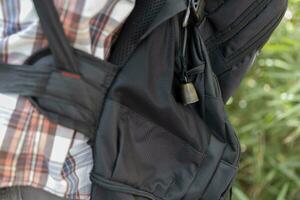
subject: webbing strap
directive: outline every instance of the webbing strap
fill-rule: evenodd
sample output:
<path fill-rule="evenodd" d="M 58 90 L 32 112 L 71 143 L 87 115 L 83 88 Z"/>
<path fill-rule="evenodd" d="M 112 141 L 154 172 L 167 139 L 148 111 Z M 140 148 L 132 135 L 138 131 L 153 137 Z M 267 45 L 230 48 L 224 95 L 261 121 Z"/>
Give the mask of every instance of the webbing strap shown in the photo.
<path fill-rule="evenodd" d="M 34 4 L 42 26 L 42 28 L 48 40 L 50 49 L 56 60 L 57 64 L 57 68 L 68 71 L 74 72 L 78 72 L 77 63 L 72 49 L 64 33 L 64 31 L 54 4 L 52 0 L 33 0 Z"/>
<path fill-rule="evenodd" d="M 3 64 L 2 62 L 0 69 L 0 89 L 1 93 L 14 93 L 25 96 L 34 96 L 38 97 L 44 94 L 48 79 L 49 79 L 50 73 L 53 69 L 49 67 L 45 66 L 21 65 Z"/>

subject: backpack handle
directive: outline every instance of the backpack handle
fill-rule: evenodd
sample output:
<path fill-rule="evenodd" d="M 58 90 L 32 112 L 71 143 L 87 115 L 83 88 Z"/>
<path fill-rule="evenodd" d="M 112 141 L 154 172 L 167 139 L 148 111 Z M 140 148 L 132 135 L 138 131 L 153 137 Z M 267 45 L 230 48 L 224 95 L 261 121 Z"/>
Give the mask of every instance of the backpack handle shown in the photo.
<path fill-rule="evenodd" d="M 33 0 L 33 2 L 40 20 L 44 33 L 48 40 L 49 46 L 54 57 L 57 63 L 57 68 L 68 71 L 74 72 L 78 72 L 77 62 L 73 51 L 64 33 L 64 30 L 55 7 L 53 0 Z"/>

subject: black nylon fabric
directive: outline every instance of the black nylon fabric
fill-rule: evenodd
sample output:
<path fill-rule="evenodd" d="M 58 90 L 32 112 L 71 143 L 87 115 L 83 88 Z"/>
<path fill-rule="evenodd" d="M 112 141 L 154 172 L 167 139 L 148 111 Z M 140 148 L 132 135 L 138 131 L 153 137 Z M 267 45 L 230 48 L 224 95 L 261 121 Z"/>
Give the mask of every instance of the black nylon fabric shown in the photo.
<path fill-rule="evenodd" d="M 75 78 L 73 74 L 66 76 L 64 71 L 57 70 L 55 61 L 49 50 L 44 50 L 41 52 L 37 53 L 37 55 L 28 60 L 27 63 L 33 66 L 38 66 L 42 68 L 49 66 L 52 68 L 47 79 L 46 80 L 43 92 L 38 95 L 33 94 L 29 95 L 31 101 L 39 110 L 42 113 L 54 122 L 79 131 L 93 140 L 98 124 L 98 120 L 107 89 L 108 89 L 119 67 L 116 66 L 80 51 L 74 50 L 74 54 L 78 60 L 78 69 L 77 74 L 81 77 Z M 39 58 L 41 54 L 43 54 L 42 58 Z M 31 84 L 30 80 L 27 81 Z"/>
<path fill-rule="evenodd" d="M 243 0 L 238 3 L 232 0 L 214 0 L 206 4 L 207 16 L 200 26 L 188 26 L 188 37 L 187 62 L 189 73 L 188 81 L 193 82 L 200 101 L 185 107 L 180 98 L 179 86 L 181 81 L 178 74 L 182 66 L 177 62 L 181 46 L 181 23 L 182 11 L 186 9 L 185 0 L 148 0 L 138 1 L 133 13 L 129 18 L 111 54 L 110 63 L 86 54 L 70 47 L 65 37 L 57 13 L 46 8 L 54 8 L 52 1 L 36 0 L 35 4 L 44 30 L 50 43 L 50 50 L 46 49 L 29 58 L 23 66 L 0 64 L 0 92 L 15 93 L 28 97 L 35 106 L 52 121 L 77 130 L 93 138 L 94 168 L 91 177 L 93 183 L 92 200 L 217 200 L 226 198 L 236 174 L 240 153 L 239 142 L 224 110 L 224 102 L 233 93 L 246 70 L 250 66 L 256 51 L 263 44 L 279 22 L 286 7 L 286 1 L 274 0 L 249 1 Z M 254 24 L 260 27 L 259 33 L 248 31 Z M 243 51 L 244 46 L 249 50 Z M 233 8 L 238 12 L 231 12 Z M 10 79 L 17 80 L 10 83 Z"/>

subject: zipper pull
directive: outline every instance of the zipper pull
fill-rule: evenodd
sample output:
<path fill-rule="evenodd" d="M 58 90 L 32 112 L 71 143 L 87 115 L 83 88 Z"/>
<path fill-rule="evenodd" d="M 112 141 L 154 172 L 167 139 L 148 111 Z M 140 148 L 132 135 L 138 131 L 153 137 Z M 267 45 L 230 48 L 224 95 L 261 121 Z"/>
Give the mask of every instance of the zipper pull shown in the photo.
<path fill-rule="evenodd" d="M 187 105 L 195 103 L 199 101 L 199 98 L 194 85 L 192 82 L 187 82 L 185 83 L 181 83 L 180 85 L 182 101 L 184 105 Z"/>
<path fill-rule="evenodd" d="M 188 81 L 188 74 L 186 70 L 186 64 L 183 57 L 181 57 L 181 64 L 183 69 L 181 75 L 181 82 L 179 87 L 180 87 L 181 100 L 185 106 L 191 104 L 198 102 L 200 100 L 195 87 L 193 83 Z"/>
<path fill-rule="evenodd" d="M 199 98 L 194 85 L 193 83 L 188 81 L 188 76 L 187 71 L 186 60 L 185 60 L 187 44 L 188 31 L 188 27 L 187 27 L 190 20 L 191 10 L 192 0 L 189 0 L 187 8 L 184 19 L 183 20 L 182 26 L 183 30 L 183 34 L 182 51 L 180 57 L 180 64 L 182 69 L 181 74 L 181 78 L 180 90 L 182 101 L 184 105 L 188 105 L 199 101 Z"/>

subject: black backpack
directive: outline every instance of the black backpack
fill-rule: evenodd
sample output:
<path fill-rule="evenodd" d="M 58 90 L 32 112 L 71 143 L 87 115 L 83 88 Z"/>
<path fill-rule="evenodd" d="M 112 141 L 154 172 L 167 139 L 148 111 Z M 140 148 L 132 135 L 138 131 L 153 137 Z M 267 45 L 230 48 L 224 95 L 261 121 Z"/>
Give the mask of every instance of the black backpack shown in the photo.
<path fill-rule="evenodd" d="M 286 8 L 286 0 L 242 0 L 238 1 L 228 0 L 193 1 L 177 0 L 137 0 L 134 10 L 126 22 L 113 48 L 109 61 L 103 61 L 69 46 L 51 0 L 33 0 L 35 4 L 44 31 L 49 41 L 49 49 L 44 49 L 32 56 L 21 66 L 0 63 L 0 92 L 17 93 L 28 97 L 37 108 L 52 121 L 77 130 L 90 137 L 94 153 L 94 166 L 91 176 L 93 186 L 91 200 L 218 200 L 226 197 L 231 187 L 237 171 L 240 154 L 239 142 L 224 110 L 224 103 L 237 87 L 243 75 L 251 64 L 257 51 L 266 41 L 280 20 Z"/>

